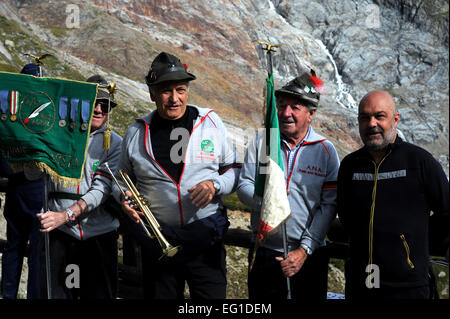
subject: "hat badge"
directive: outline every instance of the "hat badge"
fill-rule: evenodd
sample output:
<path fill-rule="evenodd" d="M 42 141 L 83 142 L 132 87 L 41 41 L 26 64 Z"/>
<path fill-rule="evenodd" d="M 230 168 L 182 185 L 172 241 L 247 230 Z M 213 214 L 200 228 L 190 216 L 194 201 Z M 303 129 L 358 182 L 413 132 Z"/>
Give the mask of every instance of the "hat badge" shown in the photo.
<path fill-rule="evenodd" d="M 156 75 L 154 71 L 152 69 L 150 76 L 150 80 L 152 81 L 156 80 Z"/>

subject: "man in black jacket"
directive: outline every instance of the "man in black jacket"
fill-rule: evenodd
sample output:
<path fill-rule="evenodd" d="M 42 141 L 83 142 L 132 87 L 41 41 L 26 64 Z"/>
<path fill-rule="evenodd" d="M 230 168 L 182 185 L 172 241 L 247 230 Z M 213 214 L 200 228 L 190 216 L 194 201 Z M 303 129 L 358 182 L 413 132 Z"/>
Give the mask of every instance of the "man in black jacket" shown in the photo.
<path fill-rule="evenodd" d="M 429 295 L 429 280 L 428 276 L 429 258 L 429 228 L 430 212 L 448 226 L 448 180 L 440 164 L 426 150 L 403 141 L 397 134 L 397 127 L 400 117 L 392 98 L 386 91 L 374 91 L 367 94 L 360 102 L 358 118 L 360 135 L 365 147 L 345 157 L 341 163 L 338 180 L 338 215 L 349 236 L 350 242 L 350 259 L 346 266 L 346 297 L 350 299 L 362 298 L 399 299 L 427 299 Z"/>

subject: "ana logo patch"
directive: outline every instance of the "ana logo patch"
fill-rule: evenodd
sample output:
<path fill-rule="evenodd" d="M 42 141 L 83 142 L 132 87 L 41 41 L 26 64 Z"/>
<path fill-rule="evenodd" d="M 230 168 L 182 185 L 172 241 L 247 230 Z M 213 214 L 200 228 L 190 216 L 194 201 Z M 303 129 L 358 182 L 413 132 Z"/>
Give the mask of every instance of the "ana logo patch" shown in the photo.
<path fill-rule="evenodd" d="M 214 145 L 212 141 L 210 140 L 203 140 L 201 143 L 201 148 L 202 152 L 210 154 L 214 153 Z"/>
<path fill-rule="evenodd" d="M 312 175 L 316 176 L 325 177 L 326 175 L 325 171 L 320 168 L 320 167 L 313 165 L 307 165 L 307 168 L 305 169 L 300 168 L 299 170 L 300 172 L 305 174 Z"/>

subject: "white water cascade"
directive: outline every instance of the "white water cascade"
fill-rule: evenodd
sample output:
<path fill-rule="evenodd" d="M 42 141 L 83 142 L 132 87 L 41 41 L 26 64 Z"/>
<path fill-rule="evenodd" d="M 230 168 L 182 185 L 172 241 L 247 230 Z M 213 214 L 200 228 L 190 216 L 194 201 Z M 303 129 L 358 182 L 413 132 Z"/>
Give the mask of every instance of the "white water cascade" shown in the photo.
<path fill-rule="evenodd" d="M 338 104 L 346 108 L 349 108 L 357 111 L 358 107 L 357 103 L 351 95 L 347 86 L 343 81 L 341 76 L 338 71 L 336 64 L 331 54 L 321 40 L 316 39 L 315 41 L 322 49 L 330 60 L 334 68 L 335 72 L 336 81 L 338 86 L 338 91 L 336 96 L 336 100 Z M 404 141 L 408 141 L 402 131 L 397 128 L 397 133 Z"/>
<path fill-rule="evenodd" d="M 338 87 L 337 91 L 336 98 L 337 103 L 343 107 L 357 110 L 357 103 L 351 95 L 347 86 L 343 81 L 341 76 L 338 71 L 337 66 L 335 62 L 333 57 L 321 40 L 315 39 L 315 41 L 318 45 L 325 53 L 330 60 L 334 68 L 336 81 Z"/>

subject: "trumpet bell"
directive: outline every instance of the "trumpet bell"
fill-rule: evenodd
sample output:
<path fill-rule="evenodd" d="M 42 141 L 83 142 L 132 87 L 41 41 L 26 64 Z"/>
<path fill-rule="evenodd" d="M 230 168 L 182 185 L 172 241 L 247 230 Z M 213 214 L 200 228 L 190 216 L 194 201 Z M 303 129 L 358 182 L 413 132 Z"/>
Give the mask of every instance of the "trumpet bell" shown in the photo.
<path fill-rule="evenodd" d="M 163 250 L 163 255 L 159 258 L 160 260 L 165 257 L 173 257 L 179 250 L 180 246 L 171 246 Z"/>

